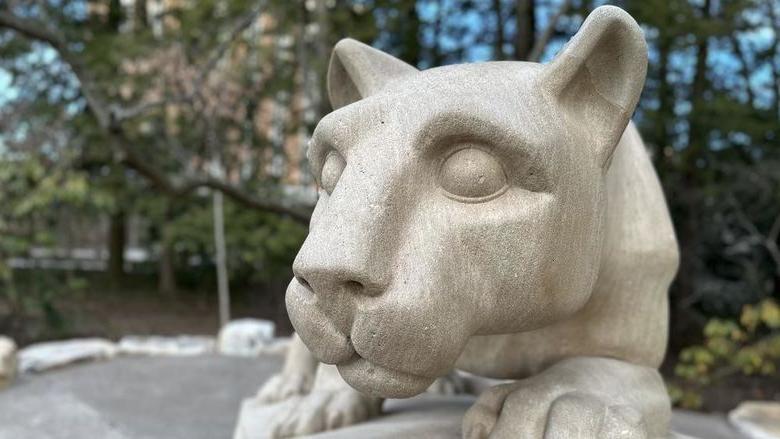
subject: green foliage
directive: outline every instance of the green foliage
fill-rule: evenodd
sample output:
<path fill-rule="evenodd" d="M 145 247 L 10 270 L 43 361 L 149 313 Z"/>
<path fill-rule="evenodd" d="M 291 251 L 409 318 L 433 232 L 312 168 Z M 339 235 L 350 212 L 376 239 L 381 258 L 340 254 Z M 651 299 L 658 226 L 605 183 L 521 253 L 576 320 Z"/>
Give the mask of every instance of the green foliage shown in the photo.
<path fill-rule="evenodd" d="M 98 189 L 90 185 L 84 173 L 65 167 L 55 165 L 45 157 L 30 155 L 17 159 L 0 161 L 0 203 L 3 207 L 0 211 L 0 304 L 10 312 L 0 315 L 0 327 L 6 327 L 35 317 L 43 322 L 43 331 L 53 337 L 65 329 L 67 322 L 54 303 L 60 294 L 73 294 L 86 288 L 82 280 L 69 274 L 64 282 L 56 274 L 43 272 L 25 273 L 19 282 L 19 275 L 7 264 L 12 257 L 25 256 L 35 246 L 51 246 L 55 242 L 54 227 L 60 213 L 68 209 L 97 212 L 111 205 L 112 200 Z"/>
<path fill-rule="evenodd" d="M 32 246 L 52 244 L 54 238 L 50 226 L 56 222 L 59 212 L 71 208 L 94 212 L 110 207 L 113 201 L 97 188 L 90 186 L 87 176 L 83 172 L 75 171 L 66 167 L 51 166 L 46 159 L 34 156 L 28 156 L 20 159 L 0 161 L 0 203 L 4 207 L 0 212 L 0 281 L 11 282 L 12 273 L 7 265 L 7 258 L 15 256 L 24 255 Z"/>
<path fill-rule="evenodd" d="M 681 350 L 674 371 L 682 383 L 670 385 L 669 391 L 674 404 L 686 408 L 699 408 L 702 402 L 698 392 L 703 386 L 707 386 L 734 374 L 772 376 L 777 376 L 777 367 L 780 361 L 780 306 L 773 299 L 765 299 L 757 304 L 744 306 L 739 321 L 715 318 L 708 321 L 703 332 L 704 340 L 702 344 L 691 346 Z"/>
<path fill-rule="evenodd" d="M 306 228 L 296 222 L 271 214 L 248 209 L 226 199 L 224 208 L 227 256 L 227 264 L 231 281 L 237 283 L 284 279 L 289 276 L 291 263 L 306 234 Z M 166 229 L 167 237 L 173 244 L 173 248 L 180 266 L 187 267 L 192 260 L 201 261 L 195 266 L 213 267 L 214 248 L 213 213 L 210 199 L 184 206 L 171 218 L 166 221 L 160 216 L 160 226 Z"/>

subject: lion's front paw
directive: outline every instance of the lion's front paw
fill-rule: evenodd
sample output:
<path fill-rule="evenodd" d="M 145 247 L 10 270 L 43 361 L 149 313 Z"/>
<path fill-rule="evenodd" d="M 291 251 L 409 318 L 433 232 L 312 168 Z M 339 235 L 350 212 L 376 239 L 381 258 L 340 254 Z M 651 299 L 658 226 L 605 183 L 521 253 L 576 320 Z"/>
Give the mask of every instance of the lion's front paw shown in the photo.
<path fill-rule="evenodd" d="M 545 439 L 585 438 L 624 439 L 642 439 L 648 437 L 646 426 L 641 414 L 632 407 L 625 405 L 611 405 L 592 394 L 573 392 L 558 397 L 552 404 L 549 410 L 544 435 Z"/>
<path fill-rule="evenodd" d="M 463 377 L 461 377 L 457 372 L 453 371 L 446 375 L 438 378 L 429 387 L 426 392 L 429 393 L 448 396 L 462 394 L 467 392 L 467 384 Z"/>
<path fill-rule="evenodd" d="M 639 411 L 627 405 L 613 404 L 594 394 L 578 391 L 568 392 L 552 398 L 546 398 L 542 395 L 519 391 L 510 392 L 500 386 L 483 394 L 476 403 L 467 413 L 464 419 L 463 430 L 465 439 L 504 438 L 534 438 L 557 439 L 579 438 L 584 439 L 643 439 L 648 437 L 646 425 Z"/>
<path fill-rule="evenodd" d="M 296 395 L 304 395 L 310 391 L 313 383 L 313 376 L 308 374 L 296 373 L 280 373 L 270 378 L 259 390 L 257 398 L 264 403 L 272 403 L 282 401 Z"/>
<path fill-rule="evenodd" d="M 492 387 L 482 393 L 475 403 L 466 413 L 463 419 L 463 439 L 482 439 L 487 437 L 493 430 L 497 420 L 502 411 L 502 406 L 506 398 L 514 389 L 514 384 L 505 384 Z"/>
<path fill-rule="evenodd" d="M 340 389 L 338 390 L 315 390 L 305 396 L 298 398 L 296 402 L 291 404 L 288 412 L 274 420 L 269 427 L 272 438 L 284 438 L 315 433 L 344 427 L 358 423 L 378 415 L 381 407 L 381 399 L 364 395 L 352 389 Z"/>

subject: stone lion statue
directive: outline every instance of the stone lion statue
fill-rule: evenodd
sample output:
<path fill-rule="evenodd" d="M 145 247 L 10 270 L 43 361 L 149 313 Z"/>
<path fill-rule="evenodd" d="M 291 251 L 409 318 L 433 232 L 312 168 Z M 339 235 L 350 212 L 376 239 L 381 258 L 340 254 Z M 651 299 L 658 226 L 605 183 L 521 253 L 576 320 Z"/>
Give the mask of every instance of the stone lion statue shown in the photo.
<path fill-rule="evenodd" d="M 307 154 L 321 191 L 308 236 L 296 258 L 285 301 L 297 334 L 283 370 L 261 389 L 260 398 L 270 402 L 304 394 L 296 408 L 269 426 L 273 436 L 284 437 L 333 429 L 359 422 L 379 413 L 382 398 L 407 398 L 422 392 L 455 368 L 480 376 L 513 380 L 484 391 L 463 418 L 463 438 L 652 438 L 669 436 L 670 404 L 658 371 L 667 343 L 668 287 L 678 267 L 678 248 L 661 187 L 636 128 L 629 121 L 644 84 L 648 53 L 641 29 L 625 11 L 606 5 L 595 10 L 556 58 L 547 65 L 524 62 L 492 62 L 441 67 L 420 71 L 389 55 L 353 40 L 341 40 L 333 51 L 328 74 L 329 98 L 335 110 L 319 122 Z"/>

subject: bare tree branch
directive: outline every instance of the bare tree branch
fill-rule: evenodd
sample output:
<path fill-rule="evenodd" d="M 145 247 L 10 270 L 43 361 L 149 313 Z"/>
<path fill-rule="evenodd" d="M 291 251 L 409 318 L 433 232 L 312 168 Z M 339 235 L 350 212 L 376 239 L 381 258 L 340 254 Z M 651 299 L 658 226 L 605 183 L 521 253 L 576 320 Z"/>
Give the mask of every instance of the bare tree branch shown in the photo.
<path fill-rule="evenodd" d="M 731 196 L 728 201 L 732 206 L 737 219 L 742 227 L 746 229 L 753 236 L 756 243 L 764 247 L 770 255 L 775 265 L 776 273 L 780 274 L 780 248 L 778 248 L 777 240 L 780 235 L 780 212 L 775 218 L 769 232 L 765 235 L 760 231 L 753 221 L 750 220 L 745 213 L 740 202 L 735 197 Z"/>
<path fill-rule="evenodd" d="M 28 38 L 49 44 L 56 50 L 64 62 L 68 64 L 81 85 L 81 90 L 93 114 L 101 128 L 109 129 L 111 122 L 110 112 L 103 99 L 98 96 L 98 92 L 94 86 L 95 82 L 89 73 L 80 57 L 69 48 L 67 42 L 63 36 L 52 30 L 45 24 L 35 20 L 21 19 L 5 11 L 0 11 L 0 27 L 5 27 L 11 29 Z"/>
<path fill-rule="evenodd" d="M 528 61 L 537 62 L 539 61 L 543 52 L 554 34 L 555 30 L 560 19 L 568 10 L 571 6 L 571 0 L 563 0 L 559 8 L 550 19 L 546 27 L 534 45 L 528 57 Z"/>
<path fill-rule="evenodd" d="M 172 104 L 186 103 L 191 102 L 199 98 L 204 85 L 210 75 L 219 63 L 231 45 L 240 35 L 244 31 L 255 22 L 264 9 L 265 2 L 261 2 L 258 6 L 253 9 L 236 20 L 235 24 L 231 27 L 231 31 L 225 39 L 213 51 L 204 64 L 195 80 L 192 88 L 192 92 L 182 96 L 161 99 L 149 102 L 143 102 L 131 107 L 117 107 L 113 109 L 113 117 L 115 123 L 120 123 L 148 113 L 150 111 Z"/>
<path fill-rule="evenodd" d="M 106 100 L 101 96 L 95 81 L 86 67 L 79 53 L 71 50 L 66 39 L 43 23 L 30 19 L 22 19 L 6 11 L 0 11 L 0 26 L 14 30 L 24 37 L 49 44 L 56 50 L 64 62 L 68 64 L 79 82 L 89 110 L 111 141 L 112 148 L 118 153 L 118 159 L 147 179 L 156 187 L 170 196 L 177 197 L 187 195 L 202 187 L 206 187 L 221 191 L 236 201 L 251 208 L 284 215 L 304 224 L 308 224 L 311 206 L 305 206 L 298 208 L 289 207 L 275 201 L 258 199 L 246 193 L 239 188 L 226 182 L 209 176 L 177 180 L 154 166 L 153 162 L 142 156 L 132 145 L 121 126 L 121 122 L 171 102 L 167 100 L 146 103 L 127 109 L 115 104 L 108 105 Z M 190 100 L 196 98 L 206 80 L 235 39 L 255 21 L 263 9 L 265 2 L 261 2 L 258 6 L 240 18 L 225 40 L 219 44 L 202 69 L 193 88 L 195 95 L 186 98 Z"/>
<path fill-rule="evenodd" d="M 734 49 L 735 54 L 740 64 L 740 71 L 745 82 L 745 87 L 749 105 L 754 106 L 755 100 L 754 95 L 750 81 L 750 74 L 751 70 L 744 51 L 740 44 L 737 36 L 734 32 L 728 35 L 729 40 Z"/>
<path fill-rule="evenodd" d="M 7 12 L 0 11 L 0 26 L 12 29 L 29 38 L 47 43 L 54 47 L 58 51 L 65 49 L 64 39 L 60 35 L 50 32 L 44 24 L 33 20 L 24 19 L 20 19 L 13 15 Z"/>

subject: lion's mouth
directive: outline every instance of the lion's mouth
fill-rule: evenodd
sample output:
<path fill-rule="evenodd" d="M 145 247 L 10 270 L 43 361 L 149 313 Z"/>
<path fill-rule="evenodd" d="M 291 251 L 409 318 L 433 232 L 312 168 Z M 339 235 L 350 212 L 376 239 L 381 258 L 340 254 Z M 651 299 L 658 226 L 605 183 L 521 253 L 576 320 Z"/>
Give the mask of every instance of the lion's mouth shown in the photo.
<path fill-rule="evenodd" d="M 387 368 L 375 364 L 356 354 L 348 361 L 337 365 L 339 372 L 348 384 L 363 393 L 386 398 L 407 398 L 424 392 L 433 382 L 436 378 L 426 377 Z"/>
<path fill-rule="evenodd" d="M 337 365 L 342 377 L 353 387 L 364 393 L 390 398 L 401 398 L 410 397 L 425 391 L 436 378 L 425 376 L 409 371 L 399 370 L 399 364 L 390 365 L 385 355 L 377 355 L 377 347 L 381 346 L 382 335 L 370 321 L 352 320 L 353 315 L 346 315 L 351 319 L 342 319 L 339 324 L 318 305 L 318 297 L 306 286 L 294 278 L 288 288 L 286 300 L 290 318 L 298 334 L 316 358 L 324 363 Z M 406 370 L 414 370 L 414 365 L 404 364 Z"/>
<path fill-rule="evenodd" d="M 311 290 L 294 278 L 287 288 L 286 303 L 290 319 L 297 333 L 315 356 L 325 364 L 337 364 L 349 360 L 356 354 L 350 338 L 317 306 L 317 298 Z"/>

